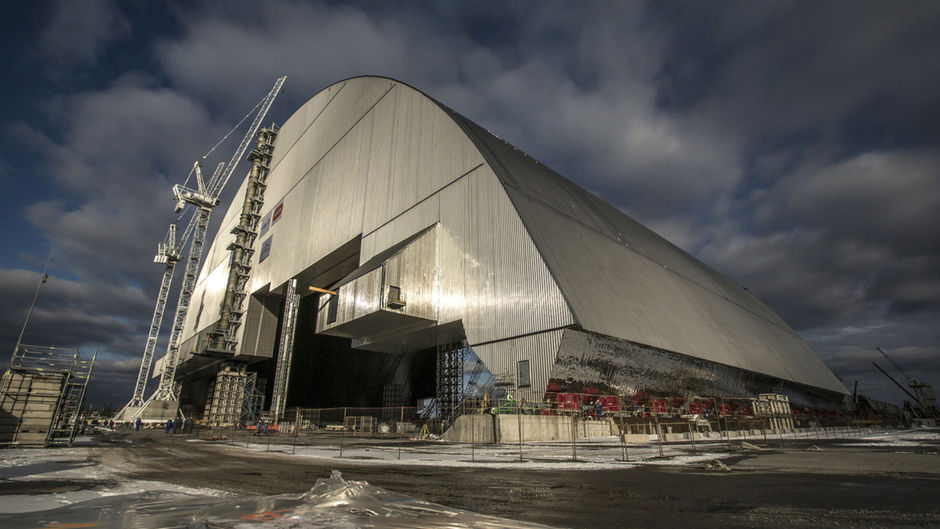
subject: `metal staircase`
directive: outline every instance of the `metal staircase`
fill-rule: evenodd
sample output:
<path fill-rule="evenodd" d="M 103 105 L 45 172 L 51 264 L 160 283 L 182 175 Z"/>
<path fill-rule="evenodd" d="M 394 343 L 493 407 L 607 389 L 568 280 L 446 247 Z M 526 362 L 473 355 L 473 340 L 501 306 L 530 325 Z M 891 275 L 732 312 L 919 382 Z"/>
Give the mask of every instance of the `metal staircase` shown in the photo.
<path fill-rule="evenodd" d="M 91 359 L 83 359 L 76 349 L 70 370 L 66 375 L 62 391 L 47 442 L 47 446 L 70 446 L 76 434 L 81 409 L 84 403 L 87 387 L 97 355 L 97 350 Z"/>
<path fill-rule="evenodd" d="M 81 357 L 79 349 L 61 348 L 20 344 L 15 349 L 8 371 L 4 374 L 0 391 L 0 405 L 4 422 L 2 444 L 21 446 L 69 446 L 74 438 L 88 382 L 96 360 L 97 350 L 91 359 Z"/>

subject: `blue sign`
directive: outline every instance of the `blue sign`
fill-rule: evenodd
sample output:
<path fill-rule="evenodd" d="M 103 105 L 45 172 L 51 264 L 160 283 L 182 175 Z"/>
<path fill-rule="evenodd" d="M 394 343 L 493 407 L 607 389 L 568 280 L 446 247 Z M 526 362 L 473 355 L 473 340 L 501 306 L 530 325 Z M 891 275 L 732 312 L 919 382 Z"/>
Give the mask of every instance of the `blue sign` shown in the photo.
<path fill-rule="evenodd" d="M 270 254 L 273 237 L 273 235 L 262 242 L 261 248 L 259 256 L 259 263 L 264 261 Z"/>

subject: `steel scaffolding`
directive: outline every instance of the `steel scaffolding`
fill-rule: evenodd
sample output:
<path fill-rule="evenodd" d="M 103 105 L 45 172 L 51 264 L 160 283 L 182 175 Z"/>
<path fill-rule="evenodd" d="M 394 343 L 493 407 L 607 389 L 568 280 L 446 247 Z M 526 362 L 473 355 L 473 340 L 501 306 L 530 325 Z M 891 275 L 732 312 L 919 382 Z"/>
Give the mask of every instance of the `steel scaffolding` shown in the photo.
<path fill-rule="evenodd" d="M 209 388 L 210 401 L 206 411 L 206 419 L 208 424 L 215 426 L 247 424 L 256 420 L 263 408 L 264 403 L 263 388 L 258 387 L 257 373 L 247 372 L 245 365 L 228 365 L 221 370 Z"/>
<path fill-rule="evenodd" d="M 465 355 L 467 348 L 465 341 L 437 346 L 436 399 L 438 418 L 445 421 L 453 420 L 457 415 L 463 396 L 463 379 Z"/>
<path fill-rule="evenodd" d="M 240 326 L 246 292 L 252 269 L 251 264 L 256 240 L 259 234 L 259 224 L 266 186 L 266 181 L 277 135 L 276 128 L 258 129 L 256 145 L 247 158 L 252 164 L 249 174 L 239 223 L 230 231 L 236 237 L 227 248 L 231 253 L 231 265 L 218 325 L 211 334 L 210 342 L 211 348 L 230 351 L 235 351 L 237 344 L 237 332 Z"/>
<path fill-rule="evenodd" d="M 4 412 L 0 418 L 0 444 L 23 446 L 69 446 L 74 439 L 88 383 L 97 355 L 97 350 L 91 359 L 83 358 L 78 348 L 61 348 L 20 344 L 16 348 L 8 369 L 0 383 L 0 407 Z"/>
<path fill-rule="evenodd" d="M 293 350 L 293 343 L 297 312 L 299 303 L 299 297 L 296 292 L 296 278 L 288 281 L 285 297 L 284 313 L 282 321 L 280 340 L 272 398 L 271 416 L 276 423 L 283 415 L 286 408 L 286 401 Z"/>

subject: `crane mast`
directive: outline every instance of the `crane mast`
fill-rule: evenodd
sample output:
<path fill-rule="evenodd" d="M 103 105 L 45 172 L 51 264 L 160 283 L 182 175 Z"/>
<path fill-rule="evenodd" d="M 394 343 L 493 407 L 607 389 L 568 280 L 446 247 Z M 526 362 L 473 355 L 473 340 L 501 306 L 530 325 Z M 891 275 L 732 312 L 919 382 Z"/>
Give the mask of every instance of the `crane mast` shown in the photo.
<path fill-rule="evenodd" d="M 153 357 L 161 326 L 166 303 L 176 264 L 179 260 L 179 254 L 176 241 L 176 225 L 171 223 L 164 241 L 158 244 L 158 250 L 153 262 L 166 265 L 162 279 L 147 339 L 133 393 L 131 400 L 122 408 L 116 416 L 118 420 L 128 420 L 136 417 L 136 412 L 145 404 L 144 400 L 147 382 L 150 375 Z"/>
<path fill-rule="evenodd" d="M 169 288 L 181 249 L 190 244 L 183 280 L 181 287 L 159 386 L 152 396 L 130 417 L 123 417 L 127 420 L 140 417 L 153 400 L 177 403 L 178 397 L 174 378 L 179 357 L 180 338 L 199 271 L 211 210 L 219 204 L 219 197 L 252 141 L 267 113 L 287 78 L 279 77 L 273 87 L 256 106 L 257 112 L 249 128 L 229 162 L 224 165 L 220 163 L 208 181 L 203 178 L 199 161 L 195 162 L 193 169 L 196 181 L 196 189 L 174 184 L 172 189 L 176 213 L 180 212 L 188 205 L 195 205 L 195 210 L 178 243 L 171 244 L 173 259 L 165 252 L 167 268 L 164 275 L 142 362 L 134 395 L 125 409 L 141 401 L 149 372 L 156 340 L 159 333 Z M 174 236 L 171 241 L 175 239 L 175 226 L 171 226 Z M 174 406 L 172 417 L 177 414 Z"/>

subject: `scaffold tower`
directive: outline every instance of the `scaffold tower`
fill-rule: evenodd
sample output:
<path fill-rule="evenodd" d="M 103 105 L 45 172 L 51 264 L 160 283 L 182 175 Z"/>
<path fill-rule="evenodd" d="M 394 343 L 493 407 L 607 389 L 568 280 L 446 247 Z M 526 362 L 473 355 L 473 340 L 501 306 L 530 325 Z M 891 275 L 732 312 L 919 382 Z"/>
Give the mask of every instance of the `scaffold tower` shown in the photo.
<path fill-rule="evenodd" d="M 463 379 L 465 355 L 467 347 L 465 342 L 459 342 L 445 345 L 438 345 L 437 350 L 436 395 L 438 418 L 445 421 L 452 420 L 456 417 L 463 395 Z"/>
<path fill-rule="evenodd" d="M 271 408 L 271 417 L 276 423 L 282 417 L 286 408 L 286 402 L 290 370 L 293 352 L 296 318 L 299 302 L 299 297 L 296 292 L 297 279 L 290 279 L 287 284 L 285 296 L 284 313 L 282 320 L 281 330 L 272 397 Z"/>
<path fill-rule="evenodd" d="M 208 424 L 215 426 L 240 425 L 255 421 L 263 408 L 264 403 L 263 388 L 258 387 L 257 373 L 247 372 L 245 365 L 227 364 L 218 374 L 209 388 L 210 401 L 206 410 L 206 420 Z"/>
<path fill-rule="evenodd" d="M 39 346 L 20 344 L 15 350 L 8 369 L 0 383 L 0 445 L 31 446 L 69 446 L 74 439 L 88 384 L 97 355 L 97 349 L 91 359 L 83 357 L 78 348 L 59 348 L 52 346 Z"/>
<path fill-rule="evenodd" d="M 264 202 L 264 194 L 277 134 L 275 127 L 259 129 L 256 146 L 249 155 L 248 160 L 252 163 L 239 222 L 230 232 L 236 237 L 227 249 L 231 252 L 231 264 L 224 297 L 220 311 L 220 320 L 215 330 L 210 336 L 210 348 L 233 352 L 237 345 L 237 332 L 240 326 L 247 284 L 251 274 L 251 259 L 258 234 L 259 223 Z"/>

